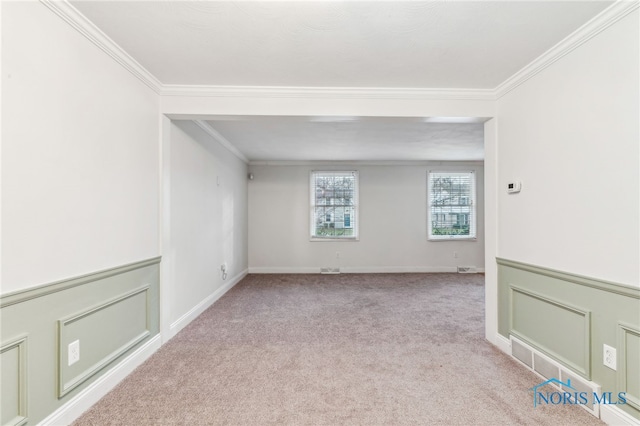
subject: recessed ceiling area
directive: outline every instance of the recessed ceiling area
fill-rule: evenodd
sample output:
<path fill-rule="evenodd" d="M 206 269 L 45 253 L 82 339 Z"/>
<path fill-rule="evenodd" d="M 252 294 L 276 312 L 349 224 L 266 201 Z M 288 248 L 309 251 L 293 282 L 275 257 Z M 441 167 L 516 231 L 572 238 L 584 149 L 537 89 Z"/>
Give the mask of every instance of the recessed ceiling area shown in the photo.
<path fill-rule="evenodd" d="M 209 88 L 295 89 L 328 90 L 335 88 L 364 90 L 368 89 L 492 91 L 612 4 L 612 0 L 538 1 L 331 1 L 71 1 L 72 5 L 156 78 L 166 88 L 197 90 Z M 198 123 L 250 161 L 483 161 L 483 118 L 321 117 L 255 117 L 206 116 Z"/>
<path fill-rule="evenodd" d="M 355 117 L 317 117 L 261 116 L 257 117 L 217 117 L 209 119 L 205 122 L 251 161 L 481 161 L 484 157 L 484 119 L 450 118 Z"/>

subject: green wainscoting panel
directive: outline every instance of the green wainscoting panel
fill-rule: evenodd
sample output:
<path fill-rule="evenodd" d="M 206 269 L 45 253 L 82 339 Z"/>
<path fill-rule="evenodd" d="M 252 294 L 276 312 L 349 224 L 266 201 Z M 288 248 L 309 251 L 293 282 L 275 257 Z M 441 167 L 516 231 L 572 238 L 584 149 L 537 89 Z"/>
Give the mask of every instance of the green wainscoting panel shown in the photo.
<path fill-rule="evenodd" d="M 5 403 L 5 379 L 9 383 L 16 383 L 15 369 L 4 366 L 5 352 L 11 364 L 15 365 L 13 350 L 4 351 L 7 345 L 28 335 L 28 349 L 24 340 L 24 387 L 19 387 L 24 394 L 24 406 L 19 406 L 29 414 L 23 424 L 35 425 L 55 411 L 141 346 L 159 333 L 159 257 L 138 262 L 32 288 L 0 296 L 0 305 L 3 363 L 0 380 L 2 384 L 2 421 L 5 422 L 5 406 L 16 406 L 16 395 L 10 384 L 6 386 L 9 397 Z M 68 366 L 68 344 L 76 340 L 80 341 L 80 361 Z"/>
<path fill-rule="evenodd" d="M 27 337 L 24 336 L 4 344 L 0 350 L 0 360 L 1 376 L 2 380 L 0 384 L 0 424 L 16 426 L 26 424 L 28 420 L 27 399 Z"/>
<path fill-rule="evenodd" d="M 106 366 L 150 335 L 151 318 L 148 310 L 149 286 L 141 288 L 62 320 L 58 320 L 59 328 L 58 340 L 59 354 L 58 358 L 59 384 L 59 396 L 62 397 L 101 370 Z M 69 365 L 68 348 L 71 342 L 77 342 L 80 349 L 80 359 L 72 365 Z M 95 332 L 100 329 L 100 333 Z"/>
<path fill-rule="evenodd" d="M 529 291 L 510 285 L 510 334 L 515 336 L 525 341 L 551 357 L 559 360 L 586 379 L 590 379 L 590 312 L 573 306 L 561 301 L 550 299 L 534 292 Z"/>
<path fill-rule="evenodd" d="M 498 332 L 506 338 L 512 335 L 531 345 L 574 372 L 600 385 L 604 392 L 627 392 L 630 397 L 628 404 L 616 406 L 634 417 L 640 419 L 640 335 L 640 287 L 628 286 L 510 260 L 498 258 Z M 615 347 L 618 355 L 618 371 L 603 366 L 603 344 Z"/>
<path fill-rule="evenodd" d="M 619 323 L 619 344 L 618 367 L 620 387 L 622 391 L 626 392 L 627 400 L 628 404 L 640 412 L 640 330 L 628 324 Z"/>

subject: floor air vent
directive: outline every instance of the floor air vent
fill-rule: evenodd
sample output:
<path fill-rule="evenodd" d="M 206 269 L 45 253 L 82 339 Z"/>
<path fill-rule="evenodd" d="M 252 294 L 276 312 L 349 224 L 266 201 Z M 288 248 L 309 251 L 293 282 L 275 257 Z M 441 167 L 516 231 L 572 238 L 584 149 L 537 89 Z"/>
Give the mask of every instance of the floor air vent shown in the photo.
<path fill-rule="evenodd" d="M 337 268 L 323 267 L 325 268 L 321 268 L 320 273 L 323 274 L 340 274 L 340 270 L 341 269 Z"/>

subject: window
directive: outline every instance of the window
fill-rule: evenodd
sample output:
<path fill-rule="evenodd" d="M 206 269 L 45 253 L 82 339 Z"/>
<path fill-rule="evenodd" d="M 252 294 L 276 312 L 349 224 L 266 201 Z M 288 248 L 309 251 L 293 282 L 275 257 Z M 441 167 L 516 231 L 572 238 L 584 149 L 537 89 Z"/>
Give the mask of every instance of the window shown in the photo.
<path fill-rule="evenodd" d="M 312 240 L 348 239 L 354 240 L 358 238 L 358 222 L 357 218 L 358 208 L 358 171 L 313 171 L 310 178 L 311 220 L 310 233 Z"/>
<path fill-rule="evenodd" d="M 428 171 L 428 192 L 427 196 L 428 202 L 428 239 L 433 240 L 470 239 L 476 239 L 475 172 L 446 172 Z"/>

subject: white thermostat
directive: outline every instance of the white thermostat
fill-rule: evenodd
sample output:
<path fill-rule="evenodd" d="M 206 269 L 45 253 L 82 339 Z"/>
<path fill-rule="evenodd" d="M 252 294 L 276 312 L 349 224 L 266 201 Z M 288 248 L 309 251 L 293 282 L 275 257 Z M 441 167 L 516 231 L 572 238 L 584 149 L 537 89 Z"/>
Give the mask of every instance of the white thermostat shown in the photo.
<path fill-rule="evenodd" d="M 516 182 L 512 182 L 508 183 L 507 190 L 508 188 L 508 193 L 517 193 L 521 191 L 521 182 L 517 181 Z"/>

